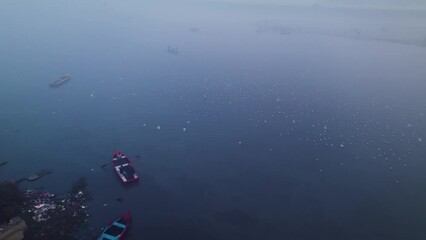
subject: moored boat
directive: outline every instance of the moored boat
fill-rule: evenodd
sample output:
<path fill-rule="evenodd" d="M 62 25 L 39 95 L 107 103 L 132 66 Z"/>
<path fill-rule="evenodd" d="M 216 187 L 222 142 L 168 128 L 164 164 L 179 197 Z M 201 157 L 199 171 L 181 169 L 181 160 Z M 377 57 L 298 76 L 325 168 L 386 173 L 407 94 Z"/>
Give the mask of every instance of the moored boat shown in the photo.
<path fill-rule="evenodd" d="M 123 239 L 130 225 L 131 220 L 131 216 L 129 211 L 120 217 L 116 219 L 108 226 L 107 226 L 99 237 L 98 240 L 119 240 Z"/>
<path fill-rule="evenodd" d="M 126 156 L 116 149 L 112 157 L 112 162 L 115 170 L 118 175 L 123 183 L 127 183 L 135 181 L 139 179 L 135 168 L 127 156 Z"/>
<path fill-rule="evenodd" d="M 49 86 L 52 87 L 58 87 L 64 84 L 70 80 L 71 79 L 71 75 L 69 74 L 64 74 L 62 77 L 49 83 Z"/>

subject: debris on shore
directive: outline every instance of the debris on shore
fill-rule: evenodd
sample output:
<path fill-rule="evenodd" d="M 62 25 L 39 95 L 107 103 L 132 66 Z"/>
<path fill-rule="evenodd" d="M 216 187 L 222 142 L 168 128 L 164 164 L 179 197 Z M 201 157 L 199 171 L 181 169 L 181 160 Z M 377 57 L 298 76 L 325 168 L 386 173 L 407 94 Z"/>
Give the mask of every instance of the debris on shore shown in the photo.
<path fill-rule="evenodd" d="M 2 214 L 0 221 L 5 222 L 15 216 L 21 217 L 26 225 L 25 239 L 33 240 L 50 239 L 57 239 L 72 240 L 80 228 L 87 220 L 88 215 L 86 202 L 89 198 L 89 194 L 85 190 L 87 184 L 84 178 L 81 178 L 73 184 L 70 192 L 62 196 L 58 196 L 52 193 L 35 190 L 27 190 L 23 192 L 19 189 L 18 184 L 14 182 L 0 182 L 0 211 Z"/>

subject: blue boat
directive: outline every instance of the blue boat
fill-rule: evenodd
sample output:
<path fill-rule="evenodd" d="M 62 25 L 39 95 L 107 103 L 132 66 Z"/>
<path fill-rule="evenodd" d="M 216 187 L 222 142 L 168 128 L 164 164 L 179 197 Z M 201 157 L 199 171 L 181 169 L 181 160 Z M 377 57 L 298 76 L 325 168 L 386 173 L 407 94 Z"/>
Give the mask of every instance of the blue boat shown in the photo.
<path fill-rule="evenodd" d="M 105 229 L 99 237 L 98 240 L 119 240 L 124 239 L 124 236 L 130 226 L 131 218 L 130 212 L 128 212 L 124 214 L 119 218 L 115 220 L 107 227 Z"/>

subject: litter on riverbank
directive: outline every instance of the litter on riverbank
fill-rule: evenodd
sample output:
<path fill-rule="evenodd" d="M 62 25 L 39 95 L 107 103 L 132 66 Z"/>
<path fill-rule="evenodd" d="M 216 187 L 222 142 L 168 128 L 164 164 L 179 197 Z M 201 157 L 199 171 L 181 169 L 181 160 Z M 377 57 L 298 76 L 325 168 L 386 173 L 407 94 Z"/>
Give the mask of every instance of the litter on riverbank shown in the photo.
<path fill-rule="evenodd" d="M 89 216 L 86 203 L 89 198 L 89 196 L 85 189 L 87 185 L 83 177 L 73 184 L 71 191 L 64 195 L 58 196 L 52 193 L 32 190 L 20 191 L 16 183 L 10 182 L 4 182 L 0 183 L 1 197 L 5 197 L 1 201 L 2 203 L 0 211 L 9 213 L 9 218 L 19 216 L 25 221 L 27 228 L 24 234 L 26 239 L 32 240 L 47 239 L 74 239 L 75 234 L 86 221 Z M 13 199 L 20 199 L 20 201 L 13 201 Z"/>

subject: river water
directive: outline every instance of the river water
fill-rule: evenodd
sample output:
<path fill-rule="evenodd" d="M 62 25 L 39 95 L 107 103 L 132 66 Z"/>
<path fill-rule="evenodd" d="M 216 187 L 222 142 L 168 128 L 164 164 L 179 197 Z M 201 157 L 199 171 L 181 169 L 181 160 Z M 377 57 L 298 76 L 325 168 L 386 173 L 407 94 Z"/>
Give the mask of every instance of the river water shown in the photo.
<path fill-rule="evenodd" d="M 67 192 L 72 182 L 85 176 L 92 196 L 89 207 L 88 227 L 95 236 L 108 221 L 130 209 L 134 222 L 127 239 L 420 239 L 425 236 L 426 165 L 425 156 L 426 126 L 425 69 L 426 49 L 421 47 L 310 35 L 283 35 L 256 32 L 254 17 L 218 9 L 214 12 L 200 9 L 193 17 L 189 9 L 176 7 L 175 11 L 159 6 L 138 11 L 114 2 L 92 3 L 84 8 L 77 4 L 58 2 L 49 7 L 37 4 L 32 12 L 16 3 L 9 6 L 17 15 L 2 15 L 10 22 L 1 24 L 3 31 L 0 80 L 0 141 L 1 159 L 10 163 L 0 169 L 1 179 L 17 179 L 48 167 L 54 173 L 35 182 L 22 184 L 23 189 L 43 186 L 44 190 L 58 194 Z M 101 169 L 102 164 L 109 163 L 115 148 L 130 156 L 141 178 L 137 184 L 123 186 L 110 165 Z M 72 79 L 60 88 L 50 89 L 47 84 L 64 73 L 71 73 Z M 178 47 L 178 54 L 167 52 L 167 46 Z"/>

